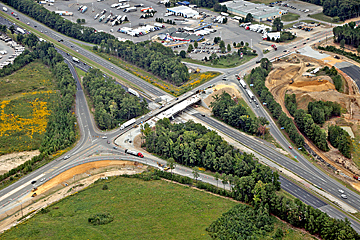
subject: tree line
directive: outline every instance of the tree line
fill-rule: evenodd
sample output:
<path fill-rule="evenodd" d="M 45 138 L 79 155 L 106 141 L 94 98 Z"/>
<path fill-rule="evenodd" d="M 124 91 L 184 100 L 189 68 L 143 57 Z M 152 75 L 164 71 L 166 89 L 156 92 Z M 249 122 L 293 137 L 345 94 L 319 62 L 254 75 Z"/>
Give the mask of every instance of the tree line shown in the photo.
<path fill-rule="evenodd" d="M 279 120 L 279 124 L 284 128 L 289 137 L 299 148 L 304 146 L 304 139 L 302 135 L 298 133 L 297 129 L 291 118 L 287 117 L 285 113 L 282 110 L 280 104 L 276 102 L 273 96 L 265 85 L 266 78 L 272 67 L 271 62 L 267 59 L 263 58 L 259 67 L 253 68 L 250 74 L 247 78 L 248 82 L 253 85 L 254 92 L 258 95 L 261 102 L 267 107 L 274 118 Z"/>
<path fill-rule="evenodd" d="M 90 71 L 84 76 L 83 81 L 84 88 L 87 90 L 93 103 L 95 110 L 95 114 L 94 118 L 100 129 L 110 129 L 114 128 L 126 120 L 145 114 L 147 111 L 147 103 L 145 99 L 141 100 L 137 97 L 128 93 L 112 78 L 104 77 L 103 73 L 98 69 L 90 69 Z"/>
<path fill-rule="evenodd" d="M 333 17 L 339 20 L 343 21 L 350 18 L 357 17 L 359 16 L 360 8 L 360 2 L 357 0 L 345 0 L 347 1 L 339 0 L 301 0 L 303 1 L 311 3 L 318 5 L 323 6 L 323 13 L 328 16 Z"/>
<path fill-rule="evenodd" d="M 181 58 L 175 55 L 171 48 L 166 47 L 159 43 L 147 41 L 134 44 L 132 41 L 120 42 L 109 38 L 107 41 L 103 40 L 95 49 L 118 57 L 147 71 L 152 72 L 153 74 L 178 86 L 189 80 L 189 75 L 188 70 L 185 64 L 181 63 Z"/>
<path fill-rule="evenodd" d="M 165 80 L 167 80 L 176 85 L 180 85 L 189 79 L 189 75 L 187 67 L 181 63 L 179 58 L 173 52 L 171 48 L 167 48 L 157 43 L 150 44 L 146 43 L 135 44 L 129 41 L 125 42 L 118 41 L 113 35 L 103 32 L 96 32 L 95 28 L 86 27 L 63 18 L 59 15 L 46 9 L 42 6 L 31 0 L 0 0 L 3 2 L 13 7 L 23 13 L 29 16 L 55 30 L 70 37 L 83 41 L 102 45 L 106 52 L 111 53 L 137 66 L 149 71 Z"/>
<path fill-rule="evenodd" d="M 221 96 L 217 95 L 213 96 L 214 100 L 210 105 L 213 115 L 228 124 L 245 132 L 253 135 L 257 134 L 258 135 L 264 135 L 266 131 L 266 126 L 268 122 L 265 117 L 256 118 L 258 117 L 252 118 L 250 117 L 247 109 L 240 104 L 236 103 L 236 99 L 232 99 L 228 93 L 224 92 L 220 95 Z"/>
<path fill-rule="evenodd" d="M 230 183 L 231 189 L 229 193 L 224 190 L 219 193 L 252 205 L 254 208 L 254 212 L 261 216 L 263 222 L 259 222 L 250 216 L 244 217 L 253 222 L 258 222 L 258 229 L 251 229 L 265 231 L 271 227 L 267 217 L 267 212 L 276 216 L 296 227 L 303 228 L 311 233 L 319 236 L 323 239 L 360 239 L 359 235 L 352 229 L 348 220 L 338 220 L 331 218 L 325 213 L 303 203 L 298 199 L 293 200 L 287 197 L 277 195 L 276 191 L 280 189 L 279 177 L 277 172 L 272 172 L 270 168 L 261 164 L 254 160 L 252 155 L 240 152 L 224 141 L 216 132 L 208 130 L 204 126 L 191 121 L 179 124 L 171 124 L 167 118 L 157 122 L 152 130 L 146 123 L 142 131 L 145 142 L 143 146 L 147 151 L 155 153 L 161 157 L 169 160 L 169 163 L 175 162 L 188 166 L 198 166 L 216 172 L 215 179 L 219 180 L 219 173 L 223 173 L 220 178 L 223 184 Z M 228 239 L 228 236 L 239 236 L 248 225 L 241 223 L 235 218 L 225 216 L 225 218 L 216 222 L 207 229 L 215 239 L 218 234 L 225 237 L 219 239 Z M 155 171 L 159 176 L 184 182 L 193 182 L 188 177 L 174 176 L 169 172 Z M 197 182 L 197 187 L 218 193 L 218 188 L 202 182 Z M 224 230 L 224 225 L 231 229 Z"/>
<path fill-rule="evenodd" d="M 18 35 L 17 40 L 28 47 L 31 50 L 26 50 L 14 60 L 14 63 L 6 66 L 0 70 L 0 76 L 4 76 L 12 73 L 35 59 L 39 59 L 48 66 L 53 74 L 58 90 L 57 99 L 51 107 L 51 114 L 49 117 L 45 134 L 40 147 L 40 155 L 34 157 L 30 160 L 0 176 L 1 181 L 8 178 L 13 179 L 12 175 L 19 177 L 31 171 L 36 168 L 36 163 L 45 160 L 49 160 L 49 155 L 59 150 L 64 149 L 74 143 L 76 139 L 76 133 L 75 126 L 76 118 L 72 113 L 73 105 L 75 100 L 76 84 L 67 65 L 63 61 L 63 57 L 57 52 L 51 43 L 44 42 L 40 42 L 34 34 L 27 35 Z"/>
<path fill-rule="evenodd" d="M 291 95 L 285 95 L 285 104 L 290 113 L 294 118 L 294 120 L 299 130 L 303 133 L 319 148 L 324 151 L 330 151 L 328 144 L 326 140 L 328 139 L 332 146 L 339 149 L 339 150 L 346 158 L 351 158 L 351 152 L 353 148 L 352 142 L 350 137 L 348 133 L 344 130 L 337 126 L 330 126 L 327 135 L 325 130 L 320 128 L 319 124 L 323 124 L 332 117 L 341 115 L 341 107 L 339 103 L 328 101 L 321 101 L 309 102 L 307 108 L 309 113 L 307 113 L 302 109 L 297 109 L 295 93 Z"/>
<path fill-rule="evenodd" d="M 326 132 L 320 128 L 320 126 L 315 123 L 311 114 L 307 114 L 303 109 L 297 109 L 296 100 L 295 94 L 292 95 L 285 95 L 285 105 L 289 112 L 294 118 L 294 120 L 299 130 L 309 138 L 317 147 L 323 151 L 329 151 L 329 148 L 327 144 L 326 137 Z M 318 114 L 319 111 L 323 111 L 323 109 L 318 109 L 312 112 Z"/>
<path fill-rule="evenodd" d="M 339 43 L 342 41 L 346 44 L 352 46 L 356 48 L 358 48 L 360 44 L 360 29 L 356 27 L 356 23 L 352 22 L 348 23 L 341 26 L 337 26 L 333 28 L 334 40 L 334 42 Z"/>
<path fill-rule="evenodd" d="M 345 157 L 350 158 L 351 158 L 351 153 L 353 149 L 351 138 L 348 132 L 340 127 L 336 125 L 333 125 L 328 127 L 328 139 L 332 146 L 333 146 L 339 150 Z"/>

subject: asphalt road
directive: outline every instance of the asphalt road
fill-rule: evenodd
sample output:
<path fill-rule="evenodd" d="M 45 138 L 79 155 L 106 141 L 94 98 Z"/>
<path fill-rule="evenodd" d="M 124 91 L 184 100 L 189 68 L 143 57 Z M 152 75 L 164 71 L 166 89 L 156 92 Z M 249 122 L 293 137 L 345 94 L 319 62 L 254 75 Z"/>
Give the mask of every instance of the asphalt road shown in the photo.
<path fill-rule="evenodd" d="M 360 89 L 360 68 L 358 66 L 354 65 L 352 65 L 352 66 L 340 68 L 341 72 L 342 71 L 353 79 L 356 83 L 359 89 Z"/>

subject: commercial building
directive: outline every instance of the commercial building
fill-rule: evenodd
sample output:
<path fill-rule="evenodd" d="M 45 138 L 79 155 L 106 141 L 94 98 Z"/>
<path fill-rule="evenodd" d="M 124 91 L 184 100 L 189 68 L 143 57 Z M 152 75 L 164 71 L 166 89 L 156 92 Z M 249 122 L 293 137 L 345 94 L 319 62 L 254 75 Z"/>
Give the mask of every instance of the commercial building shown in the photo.
<path fill-rule="evenodd" d="M 167 8 L 168 13 L 169 12 L 171 12 L 176 16 L 181 16 L 187 18 L 193 18 L 199 16 L 199 13 L 191 8 L 186 6 L 177 6 L 179 7 Z"/>
<path fill-rule="evenodd" d="M 282 10 L 275 6 L 274 7 L 270 7 L 263 4 L 257 4 L 246 1 L 240 0 L 233 0 L 235 1 L 230 1 L 221 3 L 219 4 L 227 6 L 228 11 L 226 12 L 245 18 L 249 12 L 254 18 L 254 20 L 261 22 L 261 21 L 265 21 L 269 19 L 273 19 L 279 17 L 283 14 L 287 13 L 287 11 L 286 10 Z"/>

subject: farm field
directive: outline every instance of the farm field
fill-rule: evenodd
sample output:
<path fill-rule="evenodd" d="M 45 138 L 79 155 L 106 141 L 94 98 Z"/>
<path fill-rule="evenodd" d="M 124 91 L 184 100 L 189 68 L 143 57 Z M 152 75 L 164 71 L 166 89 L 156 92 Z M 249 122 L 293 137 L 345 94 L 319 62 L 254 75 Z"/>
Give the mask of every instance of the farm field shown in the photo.
<path fill-rule="evenodd" d="M 46 129 L 48 117 L 51 113 L 50 108 L 52 102 L 56 96 L 52 79 L 52 74 L 46 66 L 39 62 L 33 62 L 21 69 L 11 75 L 0 78 L 0 104 L 0 155 L 12 152 L 16 152 L 39 149 L 42 137 Z"/>
<path fill-rule="evenodd" d="M 82 191 L 60 201 L 14 228 L 0 235 L 0 239 L 211 239 L 206 230 L 210 224 L 238 203 L 231 200 L 200 191 L 184 186 L 160 180 L 145 181 L 137 178 L 116 177 L 99 181 Z M 301 232 L 274 218 L 274 231 L 264 238 L 269 240 L 278 227 L 284 230 L 284 239 L 294 240 L 301 239 L 312 239 L 311 235 Z M 113 217 L 113 221 L 104 225 L 91 225 L 87 219 L 97 213 L 110 213 Z M 103 191 L 103 185 L 107 185 L 108 189 Z"/>

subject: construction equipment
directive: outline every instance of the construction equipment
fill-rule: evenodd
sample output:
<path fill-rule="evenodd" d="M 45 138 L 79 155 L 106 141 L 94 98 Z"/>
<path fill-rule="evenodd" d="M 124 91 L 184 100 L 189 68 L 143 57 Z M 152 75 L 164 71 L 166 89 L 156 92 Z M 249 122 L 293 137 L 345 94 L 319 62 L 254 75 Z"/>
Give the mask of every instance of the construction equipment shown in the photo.
<path fill-rule="evenodd" d="M 200 71 L 200 69 L 198 67 L 195 71 L 195 73 L 199 73 Z"/>
<path fill-rule="evenodd" d="M 292 78 L 289 83 L 291 84 L 294 83 L 294 79 Z"/>
<path fill-rule="evenodd" d="M 34 192 L 38 189 L 36 187 L 31 190 L 33 192 Z"/>
<path fill-rule="evenodd" d="M 33 193 L 31 197 L 33 197 L 37 196 L 37 193 Z"/>

